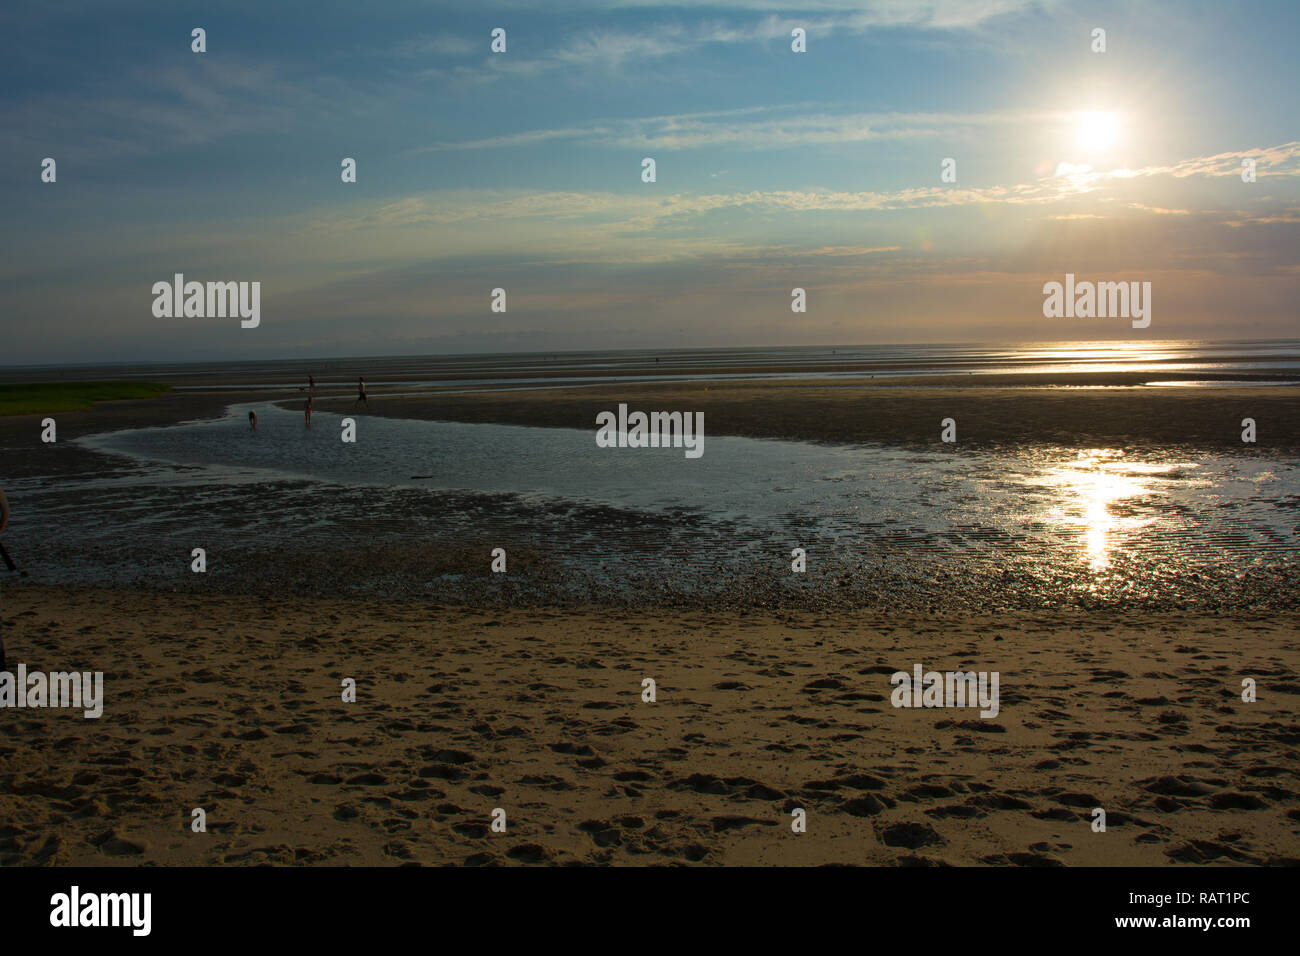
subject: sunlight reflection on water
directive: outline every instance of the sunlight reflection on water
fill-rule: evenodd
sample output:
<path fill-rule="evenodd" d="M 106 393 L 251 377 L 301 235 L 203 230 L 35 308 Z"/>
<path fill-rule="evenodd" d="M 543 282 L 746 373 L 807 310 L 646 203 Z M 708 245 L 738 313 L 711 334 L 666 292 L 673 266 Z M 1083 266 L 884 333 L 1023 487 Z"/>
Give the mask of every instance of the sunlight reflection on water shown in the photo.
<path fill-rule="evenodd" d="M 317 412 L 311 430 L 304 428 L 301 413 L 260 404 L 235 406 L 221 421 L 110 433 L 82 440 L 92 448 L 199 468 L 173 480 L 232 484 L 294 477 L 390 489 L 440 489 L 515 495 L 526 501 L 577 501 L 664 515 L 685 515 L 728 529 L 728 535 L 703 533 L 700 546 L 722 559 L 737 537 L 772 538 L 849 550 L 888 547 L 1002 560 L 1017 555 L 1048 565 L 1079 562 L 1099 576 L 1122 569 L 1127 558 L 1247 563 L 1262 551 L 1285 552 L 1296 550 L 1295 504 L 1300 498 L 1300 462 L 1270 462 L 1248 456 L 1208 456 L 1193 462 L 1165 452 L 1142 461 L 1120 449 L 1077 450 L 1040 446 L 1011 453 L 966 452 L 948 447 L 931 451 L 871 446 L 834 446 L 710 436 L 702 459 L 690 460 L 675 449 L 598 449 L 592 431 L 388 419 L 357 415 L 359 442 L 351 446 L 339 441 L 340 416 Z M 258 410 L 259 430 L 250 434 L 245 417 L 249 406 Z M 319 519 L 328 523 L 331 503 L 321 494 Z M 143 504 L 138 488 L 133 508 Z"/>

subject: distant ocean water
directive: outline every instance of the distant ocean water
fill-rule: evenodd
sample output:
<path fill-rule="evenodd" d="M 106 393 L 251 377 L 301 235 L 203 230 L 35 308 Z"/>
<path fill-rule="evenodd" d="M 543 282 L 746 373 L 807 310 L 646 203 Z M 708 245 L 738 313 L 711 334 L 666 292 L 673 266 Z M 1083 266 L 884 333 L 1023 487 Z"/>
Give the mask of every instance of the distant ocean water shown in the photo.
<path fill-rule="evenodd" d="M 1172 374 L 1193 382 L 1200 376 L 1272 376 L 1281 381 L 1300 380 L 1300 341 L 1155 341 L 1141 342 L 1060 342 L 1012 345 L 883 345 L 532 353 L 305 359 L 246 362 L 122 364 L 51 368 L 0 368 L 0 381 L 38 378 L 95 379 L 149 378 L 179 387 L 244 387 L 252 382 L 272 388 L 298 389 L 313 374 L 322 385 L 350 385 L 364 375 L 373 389 L 438 386 L 499 387 L 534 384 L 541 378 L 554 385 L 661 379 L 819 377 L 1025 374 L 1130 372 Z"/>

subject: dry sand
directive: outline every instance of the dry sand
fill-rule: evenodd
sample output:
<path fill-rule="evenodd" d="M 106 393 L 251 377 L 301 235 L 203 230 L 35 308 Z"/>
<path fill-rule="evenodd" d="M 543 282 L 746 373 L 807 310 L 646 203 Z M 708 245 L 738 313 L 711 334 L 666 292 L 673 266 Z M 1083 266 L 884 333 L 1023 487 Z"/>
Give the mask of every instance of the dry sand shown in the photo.
<path fill-rule="evenodd" d="M 1157 865 L 1191 863 L 1300 863 L 1299 618 L 1051 612 L 990 616 L 735 616 L 450 609 L 436 605 L 228 598 L 6 586 L 1 605 L 10 656 L 35 670 L 102 669 L 107 703 L 99 721 L 64 710 L 8 710 L 0 719 L 0 864 L 452 863 Z M 928 668 L 999 671 L 1002 712 L 993 720 L 963 711 L 891 708 L 889 673 L 917 663 Z M 792 834 L 790 810 L 807 809 L 808 833 Z M 1259 702 L 1241 702 L 1240 681 L 1257 678 Z M 194 807 L 207 811 L 208 833 L 189 831 Z M 507 811 L 507 833 L 487 830 L 496 807 Z M 340 701 L 345 676 L 357 680 L 357 703 Z M 1106 833 L 1089 828 L 1094 806 L 1107 811 Z M 645 677 L 657 681 L 657 703 L 640 701 Z"/>

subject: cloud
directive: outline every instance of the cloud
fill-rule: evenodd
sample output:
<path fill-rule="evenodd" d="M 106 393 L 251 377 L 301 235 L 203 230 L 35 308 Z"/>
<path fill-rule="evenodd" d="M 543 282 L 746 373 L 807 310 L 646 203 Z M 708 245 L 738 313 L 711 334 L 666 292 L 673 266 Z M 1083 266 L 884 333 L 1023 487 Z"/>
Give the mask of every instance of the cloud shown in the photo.
<path fill-rule="evenodd" d="M 106 157 L 144 155 L 167 149 L 202 146 L 245 132 L 283 129 L 332 117 L 357 105 L 358 97 L 349 86 L 316 78 L 309 81 L 292 77 L 270 66 L 242 61 L 236 57 L 212 58 L 191 55 L 181 62 L 135 68 L 108 90 L 95 89 L 82 92 L 53 92 L 34 96 L 0 114 L 0 136 L 17 151 L 59 145 L 60 157 L 99 161 Z"/>
<path fill-rule="evenodd" d="M 792 249 L 776 247 L 769 247 L 768 254 L 786 257 L 834 257 L 870 255 L 887 252 L 897 252 L 902 249 L 899 245 L 874 247 L 834 246 L 824 246 L 812 249 Z"/>
<path fill-rule="evenodd" d="M 1130 208 L 1137 209 L 1159 215 L 1186 215 L 1190 214 L 1190 210 L 1180 209 L 1170 209 L 1152 206 L 1145 204 L 1136 202 L 1132 202 L 1128 204 Z"/>
<path fill-rule="evenodd" d="M 458 142 L 440 143 L 420 148 L 416 152 L 456 151 L 524 147 L 546 142 L 564 141 L 580 146 L 619 149 L 653 149 L 670 151 L 722 146 L 746 149 L 794 147 L 804 145 L 962 136 L 978 129 L 1009 125 L 1025 125 L 1059 120 L 1064 114 L 1055 111 L 1025 110 L 973 114 L 884 112 L 834 114 L 811 111 L 806 103 L 772 107 L 753 107 L 735 110 L 666 115 L 618 120 L 597 120 L 588 125 L 530 131 Z"/>
<path fill-rule="evenodd" d="M 532 220 L 543 222 L 572 221 L 618 229 L 620 235 L 649 234 L 673 224 L 686 223 L 725 210 L 791 214 L 880 212 L 987 205 L 1036 206 L 1089 198 L 1105 201 L 1107 192 L 1140 178 L 1163 176 L 1174 182 L 1195 175 L 1216 178 L 1222 165 L 1243 154 L 1233 153 L 1138 169 L 1104 170 L 1061 163 L 1054 175 L 1024 183 L 981 186 L 936 185 L 877 191 L 803 189 L 692 193 L 541 192 L 472 190 L 440 191 L 402 198 L 365 211 L 350 210 L 316 217 L 303 226 L 305 232 L 331 234 L 345 231 Z M 1273 172 L 1295 176 L 1300 142 L 1250 152 L 1273 157 Z M 1126 207 L 1159 216 L 1186 216 L 1192 211 L 1133 200 Z M 1066 219 L 1102 216 L 1088 210 L 1071 209 L 1050 218 Z M 1290 222 L 1274 209 L 1259 221 Z M 1236 220 L 1246 221 L 1246 213 L 1233 213 Z"/>
<path fill-rule="evenodd" d="M 1187 159 L 1174 164 L 1151 166 L 1136 170 L 1114 170 L 1109 175 L 1117 178 L 1162 175 L 1169 175 L 1179 178 L 1195 176 L 1241 176 L 1243 160 L 1252 159 L 1257 163 L 1257 175 L 1261 180 L 1267 176 L 1300 176 L 1300 141 L 1293 141 L 1272 147 L 1230 151 L 1210 156 Z"/>
<path fill-rule="evenodd" d="M 477 44 L 465 36 L 450 34 L 435 34 L 417 37 L 405 41 L 398 46 L 397 53 L 402 56 L 422 56 L 430 54 L 443 57 L 466 57 L 487 49 L 486 37 L 482 42 Z"/>
<path fill-rule="evenodd" d="M 632 62 L 684 55 L 710 45 L 758 44 L 779 39 L 789 41 L 793 27 L 802 27 L 809 37 L 862 34 L 875 29 L 906 29 L 936 31 L 968 31 L 979 27 L 990 20 L 1041 6 L 1036 0 L 931 0 L 927 2 L 904 2 L 900 0 L 869 0 L 853 3 L 837 0 L 817 0 L 799 5 L 800 14 L 790 15 L 790 5 L 778 0 L 724 0 L 720 2 L 684 0 L 628 0 L 594 5 L 599 8 L 647 9 L 668 10 L 676 14 L 726 11 L 733 14 L 750 14 L 742 21 L 711 19 L 641 24 L 636 30 L 592 29 L 577 32 L 551 51 L 533 59 L 490 57 L 483 61 L 482 69 L 500 74 L 530 74 L 586 66 L 615 71 Z"/>
<path fill-rule="evenodd" d="M 1255 215 L 1241 211 L 1235 214 L 1237 218 L 1225 221 L 1225 225 L 1238 229 L 1248 226 L 1255 225 L 1293 224 L 1300 223 L 1300 208 L 1292 208 L 1271 214 Z"/>

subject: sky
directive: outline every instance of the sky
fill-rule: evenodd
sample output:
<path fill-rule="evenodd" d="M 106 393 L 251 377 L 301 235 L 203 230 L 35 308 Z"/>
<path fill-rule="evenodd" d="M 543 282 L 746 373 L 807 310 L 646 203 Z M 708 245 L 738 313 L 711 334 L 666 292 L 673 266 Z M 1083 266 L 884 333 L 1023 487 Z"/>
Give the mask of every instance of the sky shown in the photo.
<path fill-rule="evenodd" d="M 0 17 L 0 365 L 691 347 L 1107 339 L 1296 338 L 1300 297 L 1299 3 L 979 0 L 658 3 L 647 0 L 440 3 L 181 3 L 83 2 L 4 5 Z M 1151 283 L 1151 326 L 1136 330 L 1123 318 L 1045 318 L 1043 284 L 1075 279 Z M 152 287 L 180 272 L 190 281 L 260 281 L 260 325 L 213 317 L 155 317 Z M 193 28 L 206 30 L 206 53 L 191 51 Z M 356 182 L 341 181 L 343 158 L 356 159 Z M 792 312 L 792 288 L 806 290 L 806 312 Z M 491 311 L 494 288 L 506 289 L 506 312 Z M 44 158 L 55 159 L 55 182 L 41 181 Z M 805 30 L 806 52 L 792 51 L 794 28 Z M 506 52 L 490 50 L 496 28 L 505 30 Z M 643 159 L 655 160 L 655 182 L 643 182 Z M 1255 161 L 1255 182 L 1243 182 L 1242 160 Z"/>

